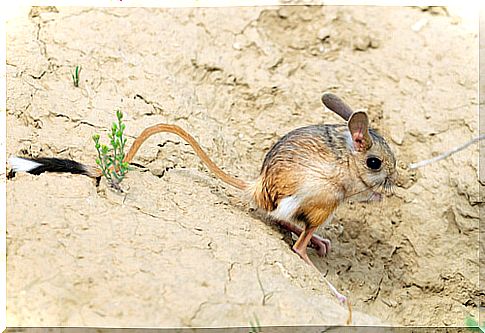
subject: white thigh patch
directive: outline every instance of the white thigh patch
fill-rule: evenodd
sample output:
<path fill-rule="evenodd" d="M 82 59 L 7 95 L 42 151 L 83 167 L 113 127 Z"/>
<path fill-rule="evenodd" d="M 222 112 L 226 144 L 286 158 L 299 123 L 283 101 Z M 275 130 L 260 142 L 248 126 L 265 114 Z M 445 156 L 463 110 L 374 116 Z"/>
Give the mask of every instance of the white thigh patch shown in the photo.
<path fill-rule="evenodd" d="M 283 198 L 278 205 L 278 207 L 270 213 L 270 215 L 278 219 L 289 221 L 294 214 L 298 209 L 300 206 L 300 199 L 296 197 L 292 196 L 288 196 L 288 197 Z"/>

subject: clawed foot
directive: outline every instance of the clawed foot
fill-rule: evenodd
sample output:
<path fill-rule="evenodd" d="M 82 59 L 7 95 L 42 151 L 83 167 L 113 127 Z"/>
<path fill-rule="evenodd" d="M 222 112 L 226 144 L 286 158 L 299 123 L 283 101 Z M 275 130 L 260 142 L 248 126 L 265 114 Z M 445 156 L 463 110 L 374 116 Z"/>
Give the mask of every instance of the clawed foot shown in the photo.
<path fill-rule="evenodd" d="M 326 239 L 316 235 L 312 235 L 311 241 L 311 246 L 316 250 L 318 255 L 321 257 L 330 252 L 331 248 L 331 243 L 329 239 Z"/>

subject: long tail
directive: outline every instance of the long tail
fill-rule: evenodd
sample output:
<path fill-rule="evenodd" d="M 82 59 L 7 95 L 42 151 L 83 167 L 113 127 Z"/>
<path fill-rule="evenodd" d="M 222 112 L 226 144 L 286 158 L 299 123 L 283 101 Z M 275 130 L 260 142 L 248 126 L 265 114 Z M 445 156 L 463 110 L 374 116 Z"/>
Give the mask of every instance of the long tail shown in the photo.
<path fill-rule="evenodd" d="M 147 128 L 135 139 L 129 151 L 125 157 L 124 161 L 129 163 L 133 158 L 142 144 L 152 135 L 165 132 L 175 134 L 177 135 L 191 145 L 195 152 L 206 166 L 220 179 L 226 183 L 239 189 L 244 190 L 248 187 L 248 184 L 242 180 L 236 178 L 226 173 L 213 162 L 203 150 L 195 139 L 183 129 L 176 125 L 164 124 L 158 124 Z"/>
<path fill-rule="evenodd" d="M 220 179 L 226 183 L 244 191 L 249 185 L 244 181 L 231 176 L 218 167 L 208 156 L 193 137 L 177 125 L 163 124 L 158 124 L 147 128 L 136 138 L 130 149 L 124 159 L 124 162 L 131 162 L 141 145 L 151 136 L 155 134 L 164 132 L 176 134 L 191 145 L 195 152 L 206 166 Z M 86 175 L 93 178 L 99 177 L 103 174 L 100 169 L 96 167 L 82 164 L 73 160 L 54 158 L 40 158 L 32 159 L 13 156 L 9 158 L 9 163 L 14 172 L 27 172 L 31 174 L 38 175 L 44 172 L 56 172 L 78 174 Z"/>

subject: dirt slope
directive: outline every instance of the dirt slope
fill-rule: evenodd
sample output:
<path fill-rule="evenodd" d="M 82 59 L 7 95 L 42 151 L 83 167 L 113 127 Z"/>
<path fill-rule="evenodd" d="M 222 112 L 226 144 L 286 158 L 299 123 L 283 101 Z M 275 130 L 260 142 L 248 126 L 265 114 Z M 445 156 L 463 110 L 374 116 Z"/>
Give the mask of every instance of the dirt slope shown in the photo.
<path fill-rule="evenodd" d="M 58 156 L 92 164 L 96 155 L 91 138 L 95 132 L 105 136 L 118 108 L 125 113 L 129 143 L 144 127 L 160 122 L 176 123 L 192 133 L 221 167 L 245 179 L 255 178 L 266 151 L 282 134 L 299 126 L 322 122 L 340 122 L 339 118 L 323 110 L 319 99 L 324 90 L 333 90 L 356 108 L 366 108 L 375 127 L 388 137 L 402 168 L 408 163 L 428 158 L 478 135 L 478 38 L 441 10 L 425 11 L 415 8 L 383 7 L 318 7 L 170 9 L 33 8 L 27 16 L 7 23 L 7 155 Z M 172 326 L 246 325 L 257 316 L 263 325 L 306 324 L 344 324 L 347 311 L 332 298 L 320 277 L 291 252 L 291 236 L 252 215 L 237 190 L 224 185 L 207 172 L 188 146 L 172 135 L 161 135 L 144 145 L 135 161 L 140 165 L 125 179 L 126 195 L 119 195 L 83 176 L 47 174 L 36 176 L 18 174 L 7 181 L 7 325 Z M 333 251 L 323 260 L 311 252 L 311 258 L 330 281 L 353 300 L 355 324 L 461 325 L 468 314 L 478 315 L 478 232 L 479 218 L 478 145 L 466 151 L 413 173 L 402 169 L 402 186 L 381 204 L 366 205 L 353 203 L 339 208 L 334 221 L 319 232 L 333 241 Z M 82 66 L 80 86 L 75 89 L 69 74 L 77 64 Z"/>

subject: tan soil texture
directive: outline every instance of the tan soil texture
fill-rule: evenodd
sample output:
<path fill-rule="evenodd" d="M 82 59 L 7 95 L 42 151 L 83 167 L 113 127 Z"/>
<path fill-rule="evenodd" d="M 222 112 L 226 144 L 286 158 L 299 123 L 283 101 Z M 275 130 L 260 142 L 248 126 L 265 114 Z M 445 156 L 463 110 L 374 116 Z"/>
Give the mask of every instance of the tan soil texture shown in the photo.
<path fill-rule="evenodd" d="M 28 15 L 7 23 L 7 155 L 58 156 L 93 165 L 96 153 L 90 136 L 99 132 L 104 140 L 117 108 L 124 111 L 129 142 L 146 127 L 159 122 L 176 123 L 193 134 L 210 155 L 223 169 L 244 179 L 254 179 L 270 146 L 287 131 L 306 124 L 342 122 L 337 116 L 323 109 L 319 98 L 324 90 L 334 91 L 354 107 L 367 109 L 374 127 L 387 137 L 399 160 L 402 177 L 395 195 L 377 204 L 350 203 L 339 208 L 333 221 L 318 232 L 333 241 L 333 249 L 324 259 L 309 251 L 317 267 L 353 302 L 354 324 L 433 325 L 461 326 L 467 314 L 477 315 L 479 290 L 478 238 L 479 212 L 478 145 L 415 172 L 403 169 L 407 163 L 429 158 L 478 135 L 478 37 L 445 11 L 398 7 L 340 7 L 300 6 L 186 9 L 33 8 Z M 112 193 L 103 180 L 99 186 L 89 177 L 62 174 L 18 175 L 7 180 L 7 325 L 152 326 L 246 326 L 257 317 L 262 325 L 344 324 L 348 313 L 331 295 L 320 276 L 291 251 L 292 236 L 254 215 L 238 190 L 222 183 L 206 170 L 187 144 L 168 133 L 148 140 L 135 159 L 137 165 L 124 181 L 125 194 Z M 70 74 L 76 65 L 82 65 L 79 88 L 74 87 Z"/>

